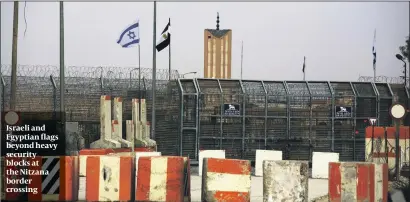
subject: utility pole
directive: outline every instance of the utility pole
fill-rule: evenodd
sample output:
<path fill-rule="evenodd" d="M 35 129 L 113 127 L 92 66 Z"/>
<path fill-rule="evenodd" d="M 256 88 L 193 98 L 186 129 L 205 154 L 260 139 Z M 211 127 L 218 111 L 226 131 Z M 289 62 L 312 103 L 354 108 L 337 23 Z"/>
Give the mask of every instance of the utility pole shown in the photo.
<path fill-rule="evenodd" d="M 10 104 L 10 108 L 11 110 L 15 110 L 16 104 L 16 100 L 17 80 L 17 61 L 18 33 L 18 27 L 19 7 L 19 2 L 15 0 L 14 4 L 13 21 L 13 28 L 12 49 L 12 59 L 11 63 L 12 67 L 11 74 L 11 91 Z"/>

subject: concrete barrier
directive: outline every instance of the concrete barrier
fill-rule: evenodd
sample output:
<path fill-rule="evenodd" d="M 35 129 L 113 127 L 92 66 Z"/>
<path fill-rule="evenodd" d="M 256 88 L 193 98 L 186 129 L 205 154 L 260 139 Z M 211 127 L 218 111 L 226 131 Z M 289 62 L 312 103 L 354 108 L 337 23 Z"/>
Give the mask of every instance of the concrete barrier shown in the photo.
<path fill-rule="evenodd" d="M 339 162 L 339 153 L 325 152 L 313 152 L 312 157 L 312 178 L 321 179 L 326 179 L 328 178 L 329 166 L 329 162 Z"/>
<path fill-rule="evenodd" d="M 199 153 L 199 168 L 198 172 L 199 176 L 202 176 L 203 164 L 203 159 L 206 158 L 218 158 L 225 159 L 225 150 L 200 150 Z"/>
<path fill-rule="evenodd" d="M 137 201 L 158 202 L 175 201 L 179 201 L 179 202 L 184 200 L 185 187 L 186 187 L 185 183 L 186 157 L 177 157 L 166 156 L 162 157 L 140 157 L 138 161 L 138 170 L 137 177 L 138 175 L 136 190 L 136 197 L 135 197 Z"/>
<path fill-rule="evenodd" d="M 352 201 L 378 201 L 385 202 L 387 201 L 388 185 L 388 165 L 386 164 L 359 162 L 329 162 L 329 202 Z"/>
<path fill-rule="evenodd" d="M 145 99 L 132 99 L 132 120 L 134 128 L 135 136 L 135 143 L 136 147 L 152 147 L 156 148 L 156 143 L 154 140 L 150 139 L 150 133 L 149 122 L 147 122 L 146 113 L 146 103 Z"/>
<path fill-rule="evenodd" d="M 256 150 L 255 163 L 255 176 L 262 176 L 263 174 L 263 161 L 266 160 L 282 160 L 282 151 L 266 150 Z"/>
<path fill-rule="evenodd" d="M 132 142 L 131 142 L 127 140 L 123 139 L 122 134 L 123 134 L 122 129 L 123 124 L 122 120 L 123 112 L 122 98 L 119 97 L 115 97 L 114 100 L 114 119 L 112 122 L 112 139 L 118 141 L 120 144 L 121 142 L 121 147 L 132 147 Z"/>
<path fill-rule="evenodd" d="M 266 202 L 289 201 L 308 202 L 308 185 L 309 171 L 308 173 L 309 166 L 307 161 L 275 161 L 265 160 L 263 163 L 263 201 Z"/>
<path fill-rule="evenodd" d="M 251 166 L 250 161 L 244 160 L 228 159 L 208 158 L 204 158 L 204 165 L 202 177 L 202 188 L 201 201 L 221 201 L 250 202 L 251 178 Z"/>
<path fill-rule="evenodd" d="M 110 96 L 102 95 L 100 99 L 100 130 L 101 134 L 100 135 L 100 139 L 96 141 L 91 143 L 90 146 L 92 148 L 119 148 L 121 147 L 121 143 L 117 141 L 112 139 L 111 118 L 111 98 Z"/>
<path fill-rule="evenodd" d="M 38 156 L 33 159 L 27 159 L 30 165 L 26 169 L 33 173 L 27 173 L 27 178 L 32 181 L 28 185 L 29 189 L 38 191 L 32 192 L 28 192 L 28 200 L 31 201 L 75 201 L 79 198 L 76 192 L 79 184 L 78 167 L 78 157 L 74 156 L 60 156 L 55 157 L 51 156 L 43 157 Z"/>
<path fill-rule="evenodd" d="M 86 166 L 87 160 L 86 162 L 87 157 L 92 156 L 106 155 L 111 153 L 115 153 L 113 149 L 83 149 L 79 151 L 79 176 L 81 177 L 85 177 L 86 175 Z"/>
<path fill-rule="evenodd" d="M 86 192 L 86 201 L 127 201 L 131 200 L 131 183 L 132 161 L 132 157 L 126 156 L 91 156 L 87 158 Z"/>

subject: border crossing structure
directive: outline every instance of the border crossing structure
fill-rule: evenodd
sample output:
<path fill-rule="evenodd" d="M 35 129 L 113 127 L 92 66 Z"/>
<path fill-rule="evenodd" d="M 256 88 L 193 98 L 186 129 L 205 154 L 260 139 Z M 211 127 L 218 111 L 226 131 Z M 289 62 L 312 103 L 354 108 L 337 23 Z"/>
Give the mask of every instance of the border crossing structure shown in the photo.
<path fill-rule="evenodd" d="M 199 150 L 226 150 L 226 158 L 253 160 L 257 149 L 278 150 L 283 151 L 283 160 L 311 160 L 313 152 L 340 152 L 340 161 L 357 161 L 365 159 L 365 128 L 369 125 L 368 118 L 377 118 L 377 126 L 391 126 L 393 122 L 389 113 L 390 105 L 397 102 L 409 107 L 409 89 L 400 84 L 364 82 L 314 81 L 277 81 L 202 79 L 182 79 L 176 70 L 172 71 L 170 81 L 168 70 L 157 69 L 156 96 L 156 139 L 158 150 L 164 155 L 178 155 L 189 156 L 192 162 L 198 160 Z M 124 120 L 131 119 L 131 99 L 140 97 L 147 100 L 147 121 L 151 121 L 152 104 L 151 81 L 152 69 L 141 68 L 142 79 L 139 83 L 137 71 L 132 71 L 136 67 L 81 67 L 67 66 L 65 76 L 66 88 L 65 97 L 66 121 L 78 123 L 78 132 L 84 139 L 86 147 L 99 138 L 99 101 L 101 95 L 124 98 Z M 59 110 L 59 66 L 19 65 L 17 75 L 16 110 L 46 112 Z M 1 110 L 8 110 L 10 105 L 10 85 L 11 65 L 2 65 L 1 92 Z M 410 125 L 410 115 L 402 122 L 406 125 Z"/>

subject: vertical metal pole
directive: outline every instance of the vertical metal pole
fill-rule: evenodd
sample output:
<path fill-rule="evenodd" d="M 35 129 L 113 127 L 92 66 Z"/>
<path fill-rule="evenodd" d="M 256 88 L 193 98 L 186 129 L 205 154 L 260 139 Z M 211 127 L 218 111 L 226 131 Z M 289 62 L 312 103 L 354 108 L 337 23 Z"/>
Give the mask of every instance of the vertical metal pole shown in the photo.
<path fill-rule="evenodd" d="M 395 123 L 396 128 L 395 133 L 396 131 L 395 144 L 395 175 L 397 182 L 400 178 L 400 167 L 399 163 L 400 151 L 399 137 L 400 133 L 400 120 L 396 120 Z"/>
<path fill-rule="evenodd" d="M 156 105 L 155 101 L 156 94 L 155 96 L 156 88 L 156 1 L 154 1 L 154 5 L 153 28 L 153 63 L 152 82 L 152 116 L 151 123 L 151 139 L 155 140 L 155 130 L 156 126 L 155 115 L 155 105 Z"/>
<path fill-rule="evenodd" d="M 376 123 L 372 123 L 372 134 L 371 143 L 371 147 L 370 156 L 373 162 L 374 157 L 373 159 L 374 147 L 374 124 Z"/>
<path fill-rule="evenodd" d="M 61 113 L 64 113 L 65 111 L 64 101 L 65 87 L 65 70 L 64 51 L 64 10 L 63 1 L 60 1 L 60 109 Z"/>
<path fill-rule="evenodd" d="M 16 104 L 16 100 L 17 80 L 17 61 L 18 33 L 18 27 L 19 7 L 19 2 L 15 0 L 14 4 L 13 21 L 13 28 L 12 49 L 12 59 L 11 64 L 12 62 L 11 79 L 11 91 L 10 104 L 10 108 L 11 110 L 15 110 Z"/>
<path fill-rule="evenodd" d="M 241 73 L 240 71 L 241 75 L 240 78 L 242 81 L 243 77 L 243 42 L 242 40 L 241 54 Z"/>
<path fill-rule="evenodd" d="M 169 50 L 168 48 L 169 52 L 169 69 L 168 76 L 169 82 L 171 79 L 171 40 L 169 37 Z M 168 32 L 169 36 L 170 38 L 170 34 L 169 34 L 170 32 Z M 169 20 L 169 25 L 170 23 L 170 18 Z M 170 27 L 169 26 L 168 31 L 169 31 Z"/>
<path fill-rule="evenodd" d="M 141 58 L 140 50 L 140 46 L 138 43 L 138 97 L 141 101 L 142 97 L 142 95 L 140 86 L 141 82 L 141 62 L 140 64 Z M 139 108 L 139 117 L 141 117 L 141 102 L 142 101 L 138 102 Z"/>

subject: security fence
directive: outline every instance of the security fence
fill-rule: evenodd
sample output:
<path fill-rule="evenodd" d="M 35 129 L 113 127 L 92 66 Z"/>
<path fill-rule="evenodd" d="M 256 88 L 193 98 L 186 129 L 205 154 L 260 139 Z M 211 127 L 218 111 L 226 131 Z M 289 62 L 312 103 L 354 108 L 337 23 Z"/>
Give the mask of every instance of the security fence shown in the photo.
<path fill-rule="evenodd" d="M 98 139 L 100 134 L 99 115 L 100 117 L 100 95 L 108 95 L 122 97 L 124 101 L 123 111 L 124 116 L 124 120 L 131 120 L 131 99 L 140 97 L 147 99 L 147 115 L 148 121 L 151 121 L 152 104 L 152 69 L 142 68 L 140 72 L 136 67 L 93 67 L 69 66 L 65 68 L 65 100 L 66 122 L 79 122 L 79 132 L 85 140 L 85 146 L 88 147 L 90 143 Z M 47 65 L 18 65 L 17 72 L 16 110 L 20 111 L 41 112 L 47 112 L 60 111 L 60 88 L 59 67 Z M 178 149 L 176 144 L 178 135 L 178 126 L 176 117 L 172 122 L 172 116 L 178 113 L 179 99 L 177 86 L 169 85 L 168 76 L 168 70 L 157 69 L 156 102 L 156 116 L 157 124 L 156 131 L 159 133 L 166 133 L 171 136 L 175 141 L 169 146 L 163 144 L 159 145 L 159 149 L 164 149 L 164 153 L 176 153 Z M 2 65 L 1 70 L 2 74 L 1 79 L 0 91 L 1 97 L 0 102 L 2 111 L 8 110 L 10 105 L 11 65 Z M 171 72 L 171 78 L 175 81 L 179 76 L 178 72 L 175 70 Z M 168 141 L 168 139 L 163 140 L 161 135 L 157 140 L 164 142 Z M 166 106 L 175 106 L 169 108 Z M 137 74 L 141 72 L 140 76 Z"/>
<path fill-rule="evenodd" d="M 156 138 L 158 149 L 165 155 L 185 155 L 197 161 L 199 149 L 225 149 L 227 157 L 253 160 L 256 149 L 271 149 L 283 151 L 285 159 L 311 160 L 312 151 L 332 151 L 340 153 L 340 160 L 365 160 L 365 148 L 364 129 L 370 124 L 366 121 L 371 117 L 378 118 L 378 126 L 389 126 L 393 123 L 388 112 L 393 101 L 409 106 L 409 91 L 399 84 L 360 82 L 296 81 L 269 81 L 206 79 L 180 79 L 177 71 L 170 72 L 172 80 L 168 82 L 168 70 L 157 70 L 156 103 Z M 66 120 L 79 123 L 79 133 L 85 140 L 85 146 L 98 139 L 100 134 L 99 115 L 100 95 L 120 96 L 124 99 L 123 120 L 131 120 L 131 98 L 147 98 L 147 119 L 151 122 L 152 102 L 152 69 L 141 68 L 141 76 L 138 75 L 138 68 L 126 67 L 66 67 L 65 76 L 65 100 Z M 55 66 L 30 66 L 18 65 L 16 111 L 60 111 L 59 68 Z M 3 64 L 0 86 L 0 104 L 3 111 L 8 110 L 10 103 L 10 81 L 11 67 Z M 403 124 L 410 125 L 410 116 L 407 117 Z"/>
<path fill-rule="evenodd" d="M 365 141 L 364 130 L 369 125 L 368 118 L 377 118 L 377 125 L 389 127 L 392 123 L 389 113 L 389 109 L 393 102 L 399 102 L 408 106 L 409 98 L 409 91 L 400 84 L 375 83 L 365 82 L 290 81 L 258 81 L 211 79 L 179 79 L 180 107 L 180 155 L 188 155 L 193 159 L 198 159 L 198 150 L 205 149 L 222 149 L 226 151 L 227 158 L 239 158 L 253 160 L 256 149 L 269 149 L 280 150 L 284 152 L 284 158 L 289 159 L 311 160 L 312 151 L 323 152 L 339 152 L 341 160 L 365 160 Z M 410 122 L 409 115 L 404 122 L 407 126 Z"/>

